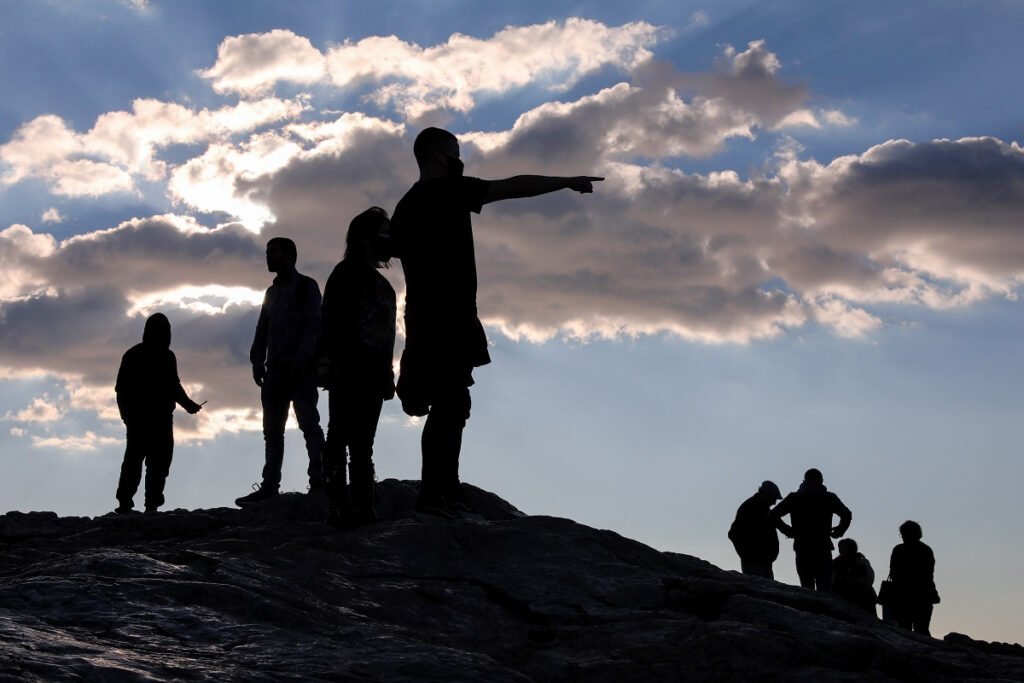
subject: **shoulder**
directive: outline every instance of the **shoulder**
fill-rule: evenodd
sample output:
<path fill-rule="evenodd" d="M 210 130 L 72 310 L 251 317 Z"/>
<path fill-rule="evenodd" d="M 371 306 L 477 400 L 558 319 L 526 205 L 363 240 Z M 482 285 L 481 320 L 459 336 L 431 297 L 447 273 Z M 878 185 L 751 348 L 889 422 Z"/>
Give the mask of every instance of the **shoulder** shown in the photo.
<path fill-rule="evenodd" d="M 309 276 L 297 272 L 296 284 L 300 287 L 305 288 L 310 290 L 315 289 L 318 294 L 319 292 L 319 286 L 315 279 Z"/>
<path fill-rule="evenodd" d="M 392 300 L 395 296 L 394 288 L 385 276 L 376 269 L 374 272 L 374 278 L 381 288 L 390 293 Z"/>

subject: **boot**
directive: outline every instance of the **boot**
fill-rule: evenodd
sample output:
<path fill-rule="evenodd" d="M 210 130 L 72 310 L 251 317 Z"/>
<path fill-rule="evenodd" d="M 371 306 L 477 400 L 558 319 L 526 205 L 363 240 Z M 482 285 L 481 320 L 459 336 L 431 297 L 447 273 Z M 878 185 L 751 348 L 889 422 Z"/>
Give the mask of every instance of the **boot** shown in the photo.
<path fill-rule="evenodd" d="M 380 521 L 375 511 L 375 473 L 372 460 L 366 459 L 353 459 L 349 466 L 351 481 L 350 489 L 352 506 L 354 510 L 357 523 L 362 524 L 370 524 Z"/>
<path fill-rule="evenodd" d="M 350 530 L 356 526 L 355 516 L 350 500 L 344 462 L 339 463 L 333 460 L 324 462 L 324 488 L 327 500 L 327 516 L 325 521 L 329 525 L 341 530 Z"/>

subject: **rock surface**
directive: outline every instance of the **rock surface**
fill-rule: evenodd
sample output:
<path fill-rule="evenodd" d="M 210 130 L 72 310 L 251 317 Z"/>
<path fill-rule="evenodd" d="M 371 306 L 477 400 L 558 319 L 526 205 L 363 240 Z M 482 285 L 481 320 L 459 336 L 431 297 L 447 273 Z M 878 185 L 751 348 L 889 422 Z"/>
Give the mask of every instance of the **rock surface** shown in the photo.
<path fill-rule="evenodd" d="M 1024 681 L 1024 652 L 1020 646 L 984 643 L 951 633 L 943 642 L 894 629 L 831 597 L 719 569 L 695 557 L 658 551 L 617 535 L 558 518 L 527 516 L 492 494 L 467 486 L 474 519 L 444 520 L 412 514 L 416 483 L 388 480 L 379 484 L 381 523 L 342 534 L 322 524 L 322 498 L 289 493 L 250 509 L 181 510 L 153 515 L 59 518 L 51 512 L 9 513 L 0 518 L 0 681 L 244 680 L 427 681 Z"/>

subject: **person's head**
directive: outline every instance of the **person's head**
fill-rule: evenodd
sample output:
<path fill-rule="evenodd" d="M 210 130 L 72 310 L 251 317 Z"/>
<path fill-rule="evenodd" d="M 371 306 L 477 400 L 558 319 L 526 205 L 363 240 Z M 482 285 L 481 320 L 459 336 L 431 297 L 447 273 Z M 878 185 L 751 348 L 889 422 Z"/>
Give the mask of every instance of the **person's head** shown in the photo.
<path fill-rule="evenodd" d="M 350 223 L 346 238 L 345 260 L 355 259 L 377 268 L 388 267 L 391 255 L 388 240 L 389 221 L 387 212 L 383 209 L 375 206 L 360 213 Z"/>
<path fill-rule="evenodd" d="M 844 538 L 839 540 L 837 545 L 840 556 L 853 556 L 857 554 L 858 548 L 856 541 L 850 538 Z"/>
<path fill-rule="evenodd" d="M 758 491 L 764 498 L 772 503 L 782 498 L 781 492 L 776 484 L 769 480 L 765 480 L 758 489 Z"/>
<path fill-rule="evenodd" d="M 463 170 L 457 138 L 451 132 L 435 127 L 428 127 L 419 133 L 414 142 L 413 151 L 422 177 L 439 177 L 458 176 L 462 175 Z"/>
<path fill-rule="evenodd" d="M 294 269 L 297 261 L 297 249 L 295 244 L 291 239 L 282 237 L 274 237 L 267 242 L 266 252 L 267 266 L 269 271 L 279 273 Z"/>
<path fill-rule="evenodd" d="M 806 471 L 804 477 L 804 482 L 815 484 L 823 484 L 823 475 L 819 470 L 815 468 L 811 468 Z"/>
<path fill-rule="evenodd" d="M 169 321 L 165 315 L 161 313 L 155 313 L 146 320 L 143 335 L 143 344 L 149 347 L 164 349 L 169 348 L 171 340 L 171 327 Z"/>
<path fill-rule="evenodd" d="M 917 522 L 909 520 L 899 526 L 899 531 L 904 541 L 918 541 L 922 538 L 923 534 L 921 527 Z"/>

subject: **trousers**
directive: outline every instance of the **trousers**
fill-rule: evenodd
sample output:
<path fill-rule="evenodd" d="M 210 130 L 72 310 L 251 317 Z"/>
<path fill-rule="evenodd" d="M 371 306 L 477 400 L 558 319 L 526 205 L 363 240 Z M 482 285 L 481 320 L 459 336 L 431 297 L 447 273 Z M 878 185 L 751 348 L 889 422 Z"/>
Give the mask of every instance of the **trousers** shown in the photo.
<path fill-rule="evenodd" d="M 261 398 L 263 410 L 263 431 L 265 443 L 265 463 L 262 474 L 262 488 L 279 489 L 283 462 L 285 425 L 287 421 L 289 406 L 293 407 L 299 427 L 303 434 L 309 461 L 307 472 L 311 486 L 322 485 L 323 479 L 322 457 L 325 441 L 317 408 L 318 396 L 315 380 L 312 376 L 293 385 L 282 383 L 264 383 L 261 389 Z"/>
<path fill-rule="evenodd" d="M 121 468 L 116 497 L 122 507 L 130 508 L 134 506 L 133 498 L 142 479 L 143 464 L 145 464 L 145 506 L 148 510 L 157 508 L 165 502 L 163 491 L 171 462 L 173 451 L 173 417 L 169 413 L 165 416 L 126 420 L 126 448 Z"/>

